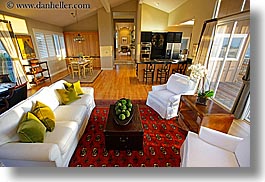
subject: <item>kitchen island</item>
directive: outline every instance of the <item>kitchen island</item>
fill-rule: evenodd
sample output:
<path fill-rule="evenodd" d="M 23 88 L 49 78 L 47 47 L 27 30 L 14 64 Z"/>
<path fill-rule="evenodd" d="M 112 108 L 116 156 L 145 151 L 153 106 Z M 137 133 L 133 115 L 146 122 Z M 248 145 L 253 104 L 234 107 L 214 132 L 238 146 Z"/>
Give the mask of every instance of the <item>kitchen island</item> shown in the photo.
<path fill-rule="evenodd" d="M 181 69 L 182 67 L 186 67 L 186 69 L 182 71 L 185 74 L 187 68 L 191 63 L 191 61 L 190 59 L 185 61 L 183 61 L 175 59 L 155 59 L 151 60 L 137 60 L 135 61 L 136 65 L 136 75 L 139 81 L 142 82 L 144 81 L 144 69 L 149 65 L 153 65 L 155 66 L 154 81 L 155 83 L 157 80 L 157 69 L 162 68 L 162 67 L 164 64 L 168 64 L 169 66 L 170 71 L 169 72 L 169 77 L 172 73 L 172 70 L 177 69 Z"/>

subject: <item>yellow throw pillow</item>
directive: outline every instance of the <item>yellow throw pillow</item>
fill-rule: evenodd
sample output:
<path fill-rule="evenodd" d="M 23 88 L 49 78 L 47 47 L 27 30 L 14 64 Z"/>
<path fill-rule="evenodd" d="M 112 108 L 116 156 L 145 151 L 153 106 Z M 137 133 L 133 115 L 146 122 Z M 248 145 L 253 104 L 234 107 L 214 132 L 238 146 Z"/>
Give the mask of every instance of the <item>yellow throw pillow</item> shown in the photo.
<path fill-rule="evenodd" d="M 30 112 L 27 112 L 22 118 L 22 119 L 19 123 L 19 125 L 17 131 L 18 135 L 21 142 L 30 143 L 34 143 L 38 142 L 39 143 L 43 143 L 45 136 L 46 132 L 46 128 L 43 124 L 35 115 Z"/>
<path fill-rule="evenodd" d="M 36 102 L 32 109 L 32 113 L 36 115 L 40 121 L 44 124 L 48 132 L 49 131 L 53 131 L 55 127 L 55 117 L 54 113 L 50 107 L 44 104 L 39 101 L 36 101 Z"/>
<path fill-rule="evenodd" d="M 62 104 L 67 105 L 75 101 L 76 100 L 82 98 L 78 96 L 75 90 L 73 85 L 69 87 L 68 90 L 64 89 L 56 89 L 56 90 L 60 97 L 60 102 L 61 100 Z"/>
<path fill-rule="evenodd" d="M 77 95 L 81 95 L 84 94 L 84 93 L 81 87 L 80 81 L 78 81 L 73 83 L 65 82 L 64 85 L 67 90 L 73 85 L 75 90 L 77 94 Z"/>

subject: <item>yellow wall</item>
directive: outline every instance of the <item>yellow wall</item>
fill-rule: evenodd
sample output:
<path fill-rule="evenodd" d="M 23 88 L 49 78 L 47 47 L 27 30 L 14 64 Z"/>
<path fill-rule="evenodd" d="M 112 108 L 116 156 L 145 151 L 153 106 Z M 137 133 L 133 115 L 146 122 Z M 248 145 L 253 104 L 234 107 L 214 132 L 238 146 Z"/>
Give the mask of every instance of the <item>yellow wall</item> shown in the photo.
<path fill-rule="evenodd" d="M 168 25 L 168 13 L 164 12 L 146 4 L 142 4 L 141 16 L 141 31 L 161 31 L 159 32 L 167 31 Z"/>
<path fill-rule="evenodd" d="M 119 44 L 120 46 L 124 45 L 128 45 L 129 46 L 131 41 L 131 37 L 130 34 L 131 34 L 129 29 L 125 27 L 124 27 L 120 29 L 119 32 Z M 126 38 L 127 40 L 128 41 L 123 41 L 122 38 Z"/>
<path fill-rule="evenodd" d="M 183 22 L 191 19 L 195 19 L 195 23 L 193 27 L 191 45 L 193 44 L 197 44 L 199 40 L 203 24 L 205 20 L 207 20 L 212 19 L 213 11 L 214 13 L 215 4 L 216 0 L 188 0 L 182 5 L 181 6 L 170 13 L 169 12 L 168 24 L 169 26 L 176 25 L 177 25 Z"/>

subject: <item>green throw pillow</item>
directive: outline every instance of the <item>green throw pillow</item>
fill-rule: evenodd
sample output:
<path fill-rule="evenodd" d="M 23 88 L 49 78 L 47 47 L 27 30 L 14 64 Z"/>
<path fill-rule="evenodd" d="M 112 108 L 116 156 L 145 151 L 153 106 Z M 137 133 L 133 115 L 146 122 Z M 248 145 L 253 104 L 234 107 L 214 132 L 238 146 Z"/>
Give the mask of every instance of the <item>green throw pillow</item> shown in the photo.
<path fill-rule="evenodd" d="M 39 101 L 36 101 L 36 103 L 33 107 L 32 109 L 32 113 L 36 115 L 40 121 L 44 124 L 48 132 L 49 131 L 53 131 L 55 127 L 55 117 L 54 113 L 50 107 L 44 104 Z"/>
<path fill-rule="evenodd" d="M 84 93 L 81 87 L 80 81 L 78 81 L 73 83 L 65 82 L 64 85 L 65 87 L 68 91 L 70 87 L 71 89 L 71 86 L 73 86 L 77 94 L 77 95 L 81 95 L 84 94 Z"/>
<path fill-rule="evenodd" d="M 69 87 L 68 90 L 64 89 L 56 89 L 57 92 L 60 96 L 60 101 L 63 103 L 61 104 L 67 105 L 78 99 L 82 98 L 78 96 L 74 88 L 73 89 L 73 85 Z"/>
<path fill-rule="evenodd" d="M 39 143 L 43 143 L 45 136 L 46 130 L 46 128 L 43 124 L 35 115 L 30 112 L 27 112 L 23 117 L 19 124 L 17 131 L 19 138 L 21 142 L 30 143 L 34 143 L 38 142 Z"/>

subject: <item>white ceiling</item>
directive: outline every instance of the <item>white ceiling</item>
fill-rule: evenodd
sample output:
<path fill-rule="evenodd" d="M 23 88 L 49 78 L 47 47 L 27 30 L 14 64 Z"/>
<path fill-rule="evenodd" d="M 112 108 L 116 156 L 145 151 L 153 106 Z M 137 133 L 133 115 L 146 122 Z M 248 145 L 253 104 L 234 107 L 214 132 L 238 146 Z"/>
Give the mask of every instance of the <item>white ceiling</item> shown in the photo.
<path fill-rule="evenodd" d="M 109 7 L 110 8 L 115 7 L 130 0 L 74 0 L 76 1 L 70 0 L 59 1 L 51 0 L 42 0 L 41 3 L 43 4 L 52 2 L 57 3 L 64 2 L 64 4 L 89 4 L 91 8 L 85 9 L 78 9 L 77 12 L 77 18 L 72 16 L 72 13 L 76 13 L 75 9 L 36 9 L 30 8 L 26 9 L 26 8 L 22 9 L 16 8 L 16 4 L 20 3 L 27 4 L 34 4 L 32 3 L 38 4 L 41 0 L 11 0 L 13 1 L 7 0 L 1 0 L 0 5 L 0 10 L 10 13 L 29 18 L 43 22 L 63 27 L 74 23 L 78 20 L 79 21 L 88 17 L 95 14 L 99 8 L 104 7 L 107 11 Z M 187 0 L 140 0 L 140 3 L 144 3 L 161 10 L 169 13 L 170 12 L 179 6 Z M 7 8 L 8 5 L 10 6 L 14 5 L 14 8 Z M 15 3 L 13 4 L 7 4 L 11 2 Z M 157 7 L 155 3 L 159 4 Z"/>

